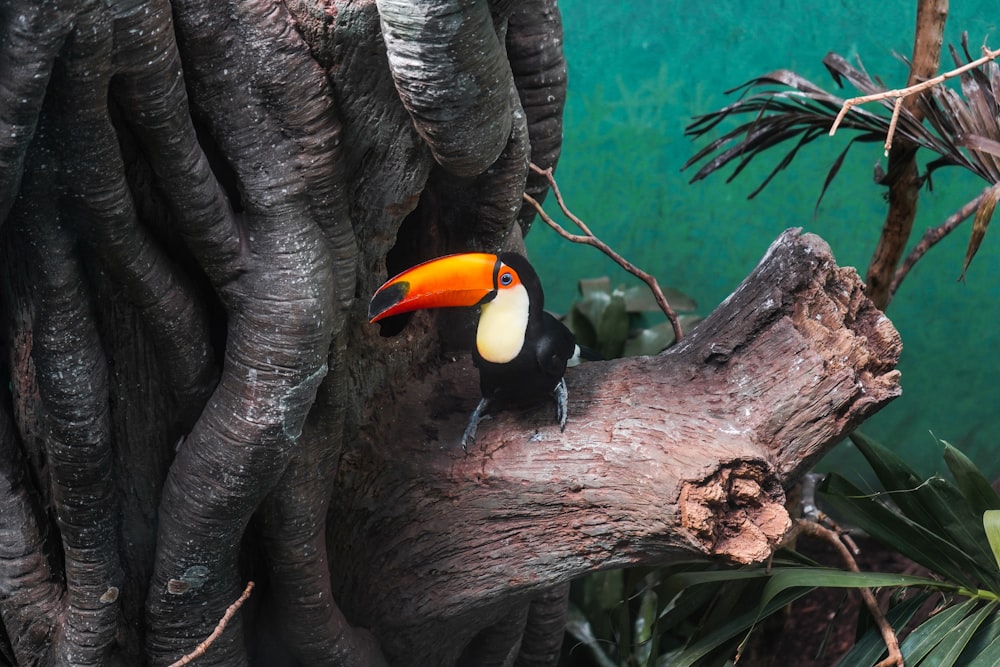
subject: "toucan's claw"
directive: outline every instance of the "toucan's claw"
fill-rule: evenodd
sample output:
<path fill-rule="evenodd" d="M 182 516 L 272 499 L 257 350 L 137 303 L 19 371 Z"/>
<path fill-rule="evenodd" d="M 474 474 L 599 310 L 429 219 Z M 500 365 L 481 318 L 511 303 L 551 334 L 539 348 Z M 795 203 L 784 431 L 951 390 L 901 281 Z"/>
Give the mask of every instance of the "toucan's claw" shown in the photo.
<path fill-rule="evenodd" d="M 488 399 L 482 398 L 472 414 L 470 418 L 461 440 L 461 444 L 464 452 L 468 455 L 468 444 L 474 443 L 478 425 L 483 420 L 489 416 L 483 414 L 489 405 Z"/>
<path fill-rule="evenodd" d="M 565 431 L 568 411 L 568 393 L 565 378 L 562 378 L 559 383 L 553 391 L 557 406 L 556 415 L 559 422 L 561 431 Z"/>

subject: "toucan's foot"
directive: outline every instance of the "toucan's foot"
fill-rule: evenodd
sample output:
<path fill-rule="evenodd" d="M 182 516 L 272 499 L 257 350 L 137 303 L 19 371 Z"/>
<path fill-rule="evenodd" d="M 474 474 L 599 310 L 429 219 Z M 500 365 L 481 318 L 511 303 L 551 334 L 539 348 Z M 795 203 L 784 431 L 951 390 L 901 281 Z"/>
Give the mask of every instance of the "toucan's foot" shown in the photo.
<path fill-rule="evenodd" d="M 564 377 L 553 391 L 553 395 L 556 401 L 557 406 L 556 415 L 559 422 L 561 431 L 565 431 L 568 412 L 568 391 Z"/>
<path fill-rule="evenodd" d="M 468 444 L 474 443 L 478 425 L 481 421 L 487 417 L 484 413 L 490 403 L 486 398 L 482 398 L 472 414 L 461 440 L 461 444 L 464 452 L 468 454 Z"/>

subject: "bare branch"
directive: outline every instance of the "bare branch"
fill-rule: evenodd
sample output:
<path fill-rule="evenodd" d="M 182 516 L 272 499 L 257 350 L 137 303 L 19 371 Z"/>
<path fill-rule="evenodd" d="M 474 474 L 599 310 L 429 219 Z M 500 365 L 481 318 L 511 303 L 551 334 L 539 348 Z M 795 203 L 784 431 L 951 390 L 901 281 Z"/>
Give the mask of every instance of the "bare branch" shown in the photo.
<path fill-rule="evenodd" d="M 896 272 L 890 288 L 890 295 L 894 295 L 897 289 L 913 267 L 931 248 L 943 239 L 960 224 L 975 213 L 981 202 L 992 186 L 987 186 L 981 193 L 961 207 L 944 221 L 941 225 L 927 230 L 924 235 L 905 258 Z"/>
<path fill-rule="evenodd" d="M 677 343 L 684 337 L 678 316 L 669 304 L 655 277 L 637 267 L 616 252 L 594 234 L 581 219 L 571 212 L 565 203 L 552 172 L 552 168 L 542 169 L 533 163 L 529 165 L 533 172 L 545 176 L 562 211 L 585 234 L 581 235 L 569 233 L 545 212 L 538 201 L 524 192 L 523 199 L 535 208 L 542 220 L 565 239 L 575 243 L 585 244 L 599 249 L 625 270 L 645 282 L 652 292 L 657 303 L 670 321 Z"/>
<path fill-rule="evenodd" d="M 1000 49 L 991 50 L 983 46 L 983 57 L 925 81 L 902 89 L 896 89 L 868 95 L 851 98 L 845 101 L 829 132 L 830 137 L 834 135 L 846 115 L 853 107 L 870 102 L 891 98 L 896 98 L 892 119 L 885 143 L 885 155 L 888 156 L 890 150 L 901 103 L 904 98 L 911 96 L 938 85 L 949 79 L 975 68 L 997 58 L 1000 54 Z"/>
<path fill-rule="evenodd" d="M 885 149 L 888 160 L 886 173 L 880 182 L 888 187 L 887 201 L 889 205 L 877 245 L 872 255 L 866 275 L 869 296 L 878 307 L 884 310 L 890 302 L 890 284 L 910 236 L 916 215 L 920 188 L 923 183 L 915 155 L 920 144 L 907 139 L 891 145 L 902 110 L 906 110 L 916 124 L 922 127 L 925 111 L 921 106 L 922 94 L 911 94 L 899 98 L 894 106 L 887 134 Z M 913 50 L 907 85 L 916 88 L 932 79 L 939 69 L 944 27 L 948 11 L 948 0 L 919 0 Z"/>
<path fill-rule="evenodd" d="M 859 591 L 882 636 L 888 651 L 888 657 L 877 664 L 876 667 L 888 667 L 892 665 L 903 667 L 904 663 L 898 640 L 892 627 L 886 618 L 871 590 L 867 588 L 860 588 Z M 809 520 L 799 519 L 790 533 L 789 542 L 797 535 L 807 535 L 824 540 L 830 544 L 838 553 L 848 570 L 855 572 L 861 572 L 852 552 L 847 546 L 839 533 Z"/>
<path fill-rule="evenodd" d="M 207 650 L 217 638 L 221 635 L 228 623 L 249 597 L 255 585 L 251 579 L 247 584 L 243 592 L 238 599 L 229 606 L 212 633 L 190 653 L 184 656 L 170 665 L 170 667 L 182 667 L 190 663 L 205 654 Z"/>

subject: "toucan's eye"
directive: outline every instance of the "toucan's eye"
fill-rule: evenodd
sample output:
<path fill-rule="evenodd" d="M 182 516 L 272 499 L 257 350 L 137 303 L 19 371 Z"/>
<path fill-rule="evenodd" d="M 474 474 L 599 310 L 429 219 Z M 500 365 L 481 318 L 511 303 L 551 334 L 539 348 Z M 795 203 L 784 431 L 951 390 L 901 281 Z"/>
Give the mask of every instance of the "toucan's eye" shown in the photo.
<path fill-rule="evenodd" d="M 500 275 L 499 280 L 500 284 L 504 286 L 509 286 L 513 281 L 513 275 L 509 272 L 505 272 Z"/>

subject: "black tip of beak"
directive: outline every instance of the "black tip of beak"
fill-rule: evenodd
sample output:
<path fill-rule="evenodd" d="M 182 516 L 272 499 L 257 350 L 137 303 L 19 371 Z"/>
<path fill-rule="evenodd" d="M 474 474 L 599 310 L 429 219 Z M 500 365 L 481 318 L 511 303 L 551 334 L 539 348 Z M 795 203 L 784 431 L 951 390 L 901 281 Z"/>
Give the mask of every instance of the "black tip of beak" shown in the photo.
<path fill-rule="evenodd" d="M 368 316 L 371 321 L 397 304 L 408 294 L 410 287 L 409 282 L 403 281 L 395 283 L 389 284 L 374 294 L 369 305 Z"/>

